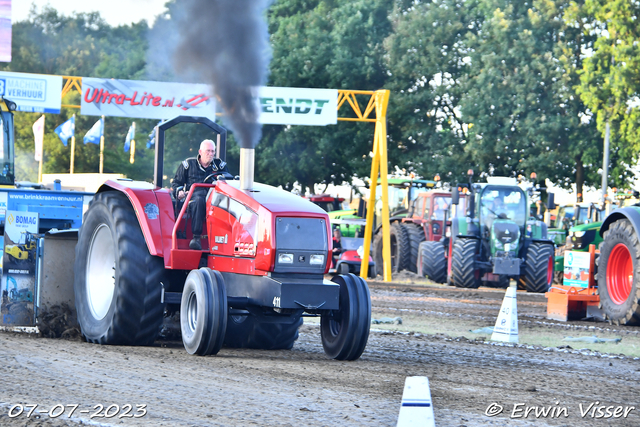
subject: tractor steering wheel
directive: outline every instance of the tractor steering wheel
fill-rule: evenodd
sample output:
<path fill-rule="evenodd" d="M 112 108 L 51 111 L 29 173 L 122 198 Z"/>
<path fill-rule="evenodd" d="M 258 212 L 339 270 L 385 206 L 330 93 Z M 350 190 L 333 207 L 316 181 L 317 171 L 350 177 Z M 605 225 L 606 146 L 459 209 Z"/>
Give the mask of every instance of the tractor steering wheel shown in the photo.
<path fill-rule="evenodd" d="M 204 178 L 203 183 L 213 183 L 213 181 L 217 179 L 215 178 L 219 176 L 224 172 L 219 171 L 221 172 L 216 172 L 212 174 L 211 174 Z M 211 182 L 208 182 L 209 181 Z"/>

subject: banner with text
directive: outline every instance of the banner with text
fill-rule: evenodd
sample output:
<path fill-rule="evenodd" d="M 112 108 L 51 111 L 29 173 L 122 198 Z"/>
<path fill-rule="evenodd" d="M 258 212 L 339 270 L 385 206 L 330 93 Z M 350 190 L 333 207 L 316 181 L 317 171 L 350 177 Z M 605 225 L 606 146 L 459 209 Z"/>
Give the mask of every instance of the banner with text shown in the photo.
<path fill-rule="evenodd" d="M 16 103 L 18 111 L 59 114 L 61 107 L 62 76 L 31 74 L 0 71 L 0 95 Z"/>
<path fill-rule="evenodd" d="M 81 114 L 85 115 L 130 117 L 131 118 L 170 119 L 182 115 L 205 117 L 215 120 L 215 103 L 210 86 L 203 84 L 193 84 L 147 81 L 105 79 L 82 77 L 82 88 Z"/>
<path fill-rule="evenodd" d="M 40 235 L 38 235 L 39 219 L 38 213 L 34 212 L 12 211 L 6 211 L 7 218 L 4 230 L 4 249 L 2 265 L 3 270 L 2 283 L 3 289 L 0 307 L 0 325 L 25 326 L 35 326 L 35 311 L 34 307 L 37 300 L 37 291 L 35 282 L 36 260 L 36 252 Z"/>
<path fill-rule="evenodd" d="M 11 12 L 11 0 L 0 0 L 0 62 L 11 62 L 12 29 Z"/>
<path fill-rule="evenodd" d="M 261 87 L 259 91 L 259 98 L 261 110 L 259 123 L 266 124 L 301 125 L 323 126 L 337 123 L 337 110 L 338 90 L 332 89 L 319 89 L 276 87 Z"/>

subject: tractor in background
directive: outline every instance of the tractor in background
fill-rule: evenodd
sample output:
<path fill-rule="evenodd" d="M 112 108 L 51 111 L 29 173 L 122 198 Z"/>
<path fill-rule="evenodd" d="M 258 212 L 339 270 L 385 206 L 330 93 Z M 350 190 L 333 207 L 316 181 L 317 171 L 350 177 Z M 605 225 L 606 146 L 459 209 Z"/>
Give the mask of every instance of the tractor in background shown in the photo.
<path fill-rule="evenodd" d="M 486 183 L 468 183 L 469 191 L 465 215 L 452 217 L 452 229 L 449 250 L 448 281 L 457 287 L 468 288 L 478 288 L 483 282 L 497 287 L 507 287 L 511 278 L 516 279 L 519 286 L 530 292 L 546 292 L 552 283 L 553 275 L 554 247 L 552 241 L 548 239 L 544 222 L 529 218 L 529 197 L 532 189 L 526 192 L 518 185 L 515 178 L 499 177 L 488 177 Z M 459 190 L 457 185 L 452 192 L 452 203 L 457 206 L 460 202 Z"/>
<path fill-rule="evenodd" d="M 452 207 L 451 193 L 440 189 L 420 194 L 414 202 L 413 208 L 408 216 L 402 220 L 401 226 L 405 228 L 407 236 L 408 247 L 405 252 L 408 252 L 408 269 L 417 272 L 421 277 L 425 276 L 437 283 L 445 283 L 447 278 L 447 265 L 448 253 L 447 249 L 449 243 Z M 464 215 L 466 197 L 461 194 L 460 202 L 456 207 L 458 215 Z"/>
<path fill-rule="evenodd" d="M 390 231 L 391 272 L 398 272 L 404 270 L 417 271 L 416 267 L 419 243 L 423 240 L 419 234 L 403 225 L 403 221 L 410 213 L 417 198 L 436 186 L 437 182 L 432 180 L 415 179 L 408 177 L 388 177 L 388 191 Z M 382 232 L 381 213 L 382 205 L 381 194 L 377 194 L 376 199 L 374 232 L 372 246 L 372 254 L 376 265 L 383 266 L 382 245 Z"/>
<path fill-rule="evenodd" d="M 367 282 L 352 274 L 337 275 L 330 281 L 325 279 L 331 256 L 331 230 L 327 213 L 309 201 L 283 190 L 253 182 L 254 149 L 240 148 L 240 180 L 218 172 L 190 188 L 182 207 L 172 197 L 172 192 L 164 187 L 165 132 L 177 125 L 204 126 L 218 144 L 217 153 L 224 160 L 226 149 L 226 129 L 205 118 L 180 116 L 156 127 L 156 152 L 153 184 L 128 180 L 108 181 L 100 187 L 84 217 L 76 248 L 74 288 L 77 314 L 82 333 L 88 342 L 103 344 L 148 345 L 156 340 L 165 314 L 172 317 L 179 313 L 182 340 L 187 353 L 199 355 L 217 354 L 222 346 L 267 349 L 291 349 L 304 316 L 319 316 L 321 341 L 327 356 L 339 360 L 357 360 L 366 348 L 371 318 L 371 302 Z M 201 250 L 189 250 L 191 235 L 189 203 L 195 191 L 206 191 L 206 226 Z"/>

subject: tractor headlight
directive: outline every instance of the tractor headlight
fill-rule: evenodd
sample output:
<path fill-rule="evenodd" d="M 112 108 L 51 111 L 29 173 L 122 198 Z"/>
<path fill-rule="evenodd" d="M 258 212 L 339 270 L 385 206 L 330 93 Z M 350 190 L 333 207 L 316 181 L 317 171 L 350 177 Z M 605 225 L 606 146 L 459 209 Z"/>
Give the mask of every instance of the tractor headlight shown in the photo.
<path fill-rule="evenodd" d="M 278 263 L 285 264 L 293 264 L 293 258 L 294 258 L 293 254 L 287 253 L 280 253 L 278 257 Z"/>
<path fill-rule="evenodd" d="M 585 234 L 585 232 L 583 231 L 577 231 L 573 233 L 574 236 L 580 238 L 584 236 Z"/>
<path fill-rule="evenodd" d="M 325 261 L 325 259 L 324 255 L 319 255 L 315 254 L 317 255 L 311 255 L 310 258 L 310 265 L 323 265 Z"/>

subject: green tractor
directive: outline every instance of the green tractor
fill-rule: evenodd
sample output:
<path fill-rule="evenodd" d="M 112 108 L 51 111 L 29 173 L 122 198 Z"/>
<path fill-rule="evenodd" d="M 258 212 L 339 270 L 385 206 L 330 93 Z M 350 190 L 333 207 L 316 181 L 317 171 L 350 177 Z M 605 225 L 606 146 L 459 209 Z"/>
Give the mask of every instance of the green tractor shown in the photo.
<path fill-rule="evenodd" d="M 526 192 L 518 185 L 515 178 L 499 177 L 489 177 L 486 183 L 468 183 L 469 190 L 466 214 L 462 217 L 456 216 L 452 218 L 452 229 L 449 250 L 448 281 L 457 287 L 468 288 L 477 288 L 484 283 L 496 287 L 508 287 L 511 278 L 517 279 L 519 287 L 531 292 L 546 292 L 552 283 L 554 262 L 554 246 L 552 241 L 547 238 L 547 228 L 544 222 L 529 217 L 529 198 L 533 192 L 532 188 Z M 452 204 L 459 204 L 459 189 L 456 185 L 452 194 Z"/>

